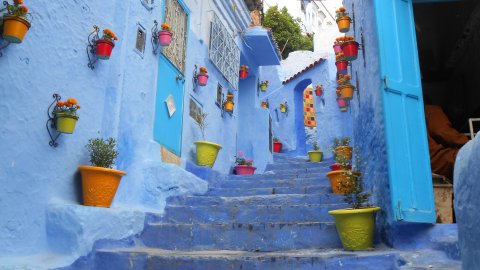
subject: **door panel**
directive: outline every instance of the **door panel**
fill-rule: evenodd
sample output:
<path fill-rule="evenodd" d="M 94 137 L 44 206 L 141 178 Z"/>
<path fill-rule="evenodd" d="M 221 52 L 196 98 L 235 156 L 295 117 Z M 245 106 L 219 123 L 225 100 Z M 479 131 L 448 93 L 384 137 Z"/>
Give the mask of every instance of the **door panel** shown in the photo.
<path fill-rule="evenodd" d="M 165 22 L 169 23 L 173 34 L 170 46 L 162 49 L 159 62 L 157 85 L 156 106 L 154 126 L 154 139 L 164 147 L 179 157 L 181 154 L 181 146 L 183 126 L 183 118 L 184 78 L 186 51 L 186 43 L 188 27 L 188 15 L 177 0 L 165 0 Z M 170 98 L 170 111 L 166 101 Z M 174 107 L 175 111 L 171 114 Z"/>
<path fill-rule="evenodd" d="M 412 0 L 375 0 L 375 8 L 380 54 L 381 75 L 384 82 L 383 99 L 387 141 L 387 148 L 392 205 L 394 214 L 394 219 L 412 222 L 435 222 L 435 213 L 429 156 L 425 122 L 420 75 L 413 13 Z"/>

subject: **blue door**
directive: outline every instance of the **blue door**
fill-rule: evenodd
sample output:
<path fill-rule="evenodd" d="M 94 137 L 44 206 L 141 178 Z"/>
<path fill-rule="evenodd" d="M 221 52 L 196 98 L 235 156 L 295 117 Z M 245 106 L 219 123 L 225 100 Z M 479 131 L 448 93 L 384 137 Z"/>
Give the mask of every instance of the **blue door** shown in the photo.
<path fill-rule="evenodd" d="M 392 206 L 395 220 L 432 223 L 436 220 L 433 194 L 432 181 L 423 103 L 413 11 L 412 0 L 375 0 L 375 8 L 380 54 L 381 75 L 383 82 L 383 101 L 386 130 L 388 159 Z"/>
<path fill-rule="evenodd" d="M 178 156 L 181 156 L 181 147 L 183 124 L 183 113 L 185 60 L 186 58 L 186 45 L 188 26 L 188 14 L 184 6 L 177 0 L 165 0 L 165 22 L 169 22 L 173 36 L 170 46 L 163 48 L 160 56 L 158 72 L 155 116 L 154 127 L 154 138 L 160 145 Z"/>

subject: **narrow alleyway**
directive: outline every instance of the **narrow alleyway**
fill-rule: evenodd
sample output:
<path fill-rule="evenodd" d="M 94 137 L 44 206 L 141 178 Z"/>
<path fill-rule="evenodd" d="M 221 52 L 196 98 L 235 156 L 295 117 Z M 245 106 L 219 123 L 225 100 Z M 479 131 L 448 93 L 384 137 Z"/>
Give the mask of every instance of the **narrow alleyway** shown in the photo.
<path fill-rule="evenodd" d="M 330 160 L 319 163 L 310 163 L 304 158 L 292 158 L 278 153 L 274 158 L 275 163 L 269 165 L 264 175 L 242 176 L 231 175 L 226 180 L 211 188 L 207 194 L 199 196 L 173 197 L 169 199 L 164 217 L 150 217 L 142 234 L 132 239 L 128 239 L 119 243 L 98 243 L 96 251 L 85 260 L 79 260 L 72 269 L 114 269 L 269 269 L 375 269 L 381 270 L 396 269 L 460 269 L 459 261 L 450 261 L 444 252 L 438 250 L 400 251 L 379 245 L 374 251 L 348 252 L 342 250 L 332 217 L 328 214 L 328 210 L 346 207 L 341 196 L 332 194 L 325 173 L 329 170 Z"/>

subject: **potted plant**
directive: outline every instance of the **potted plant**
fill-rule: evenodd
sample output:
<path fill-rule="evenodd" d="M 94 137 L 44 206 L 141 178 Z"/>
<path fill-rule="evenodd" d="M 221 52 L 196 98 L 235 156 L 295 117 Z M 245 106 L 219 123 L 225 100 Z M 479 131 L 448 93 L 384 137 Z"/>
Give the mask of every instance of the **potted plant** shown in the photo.
<path fill-rule="evenodd" d="M 255 166 L 252 166 L 253 162 L 253 159 L 246 159 L 244 156 L 243 152 L 240 151 L 236 157 L 235 165 L 235 174 L 240 175 L 253 175 L 256 168 Z"/>
<path fill-rule="evenodd" d="M 76 123 L 79 117 L 76 111 L 81 108 L 78 104 L 77 100 L 73 98 L 69 98 L 66 102 L 58 101 L 55 106 L 53 111 L 55 122 L 55 127 L 58 132 L 63 133 L 69 133 L 69 134 L 73 133 L 76 125 Z"/>
<path fill-rule="evenodd" d="M 103 32 L 103 37 L 100 39 L 96 41 L 96 55 L 98 59 L 107 60 L 109 59 L 112 51 L 115 45 L 114 41 L 118 39 L 114 32 L 112 30 L 108 29 L 104 29 Z"/>
<path fill-rule="evenodd" d="M 264 108 L 269 108 L 269 106 L 268 99 L 261 101 L 261 107 Z"/>
<path fill-rule="evenodd" d="M 202 86 L 206 86 L 208 81 L 209 76 L 207 75 L 208 71 L 207 68 L 202 66 L 202 67 L 199 68 L 199 74 L 197 76 L 197 80 L 199 85 Z"/>
<path fill-rule="evenodd" d="M 349 31 L 350 29 L 351 18 L 349 16 L 345 8 L 344 7 L 340 7 L 337 11 L 336 9 L 336 20 L 338 27 L 338 28 L 341 33 L 345 33 Z"/>
<path fill-rule="evenodd" d="M 278 153 L 280 153 L 282 150 L 282 145 L 283 145 L 279 140 L 277 137 L 273 137 L 273 152 Z"/>
<path fill-rule="evenodd" d="M 323 85 L 316 85 L 316 87 L 315 92 L 316 96 L 323 96 Z"/>
<path fill-rule="evenodd" d="M 351 140 L 349 137 L 344 137 L 340 138 L 335 138 L 333 143 L 332 150 L 334 154 L 334 156 L 338 156 L 341 155 L 350 160 L 352 159 L 352 154 L 353 150 L 352 146 L 349 145 Z"/>
<path fill-rule="evenodd" d="M 260 85 L 259 86 L 261 91 L 265 91 L 267 90 L 269 81 L 267 80 L 265 81 L 261 81 Z"/>
<path fill-rule="evenodd" d="M 348 70 L 348 62 L 343 52 L 339 52 L 341 53 L 336 54 L 336 60 L 335 64 L 337 69 L 337 74 L 346 74 Z"/>
<path fill-rule="evenodd" d="M 170 31 L 170 27 L 168 23 L 165 22 L 161 24 L 162 31 L 161 29 L 158 33 L 158 37 L 159 43 L 162 47 L 166 47 L 170 45 L 171 43 L 173 33 Z"/>
<path fill-rule="evenodd" d="M 320 162 L 322 161 L 323 153 L 324 152 L 320 151 L 319 147 L 317 142 L 312 143 L 313 149 L 312 151 L 308 151 L 309 158 L 310 162 Z"/>
<path fill-rule="evenodd" d="M 194 143 L 196 146 L 196 153 L 197 165 L 202 166 L 206 166 L 213 167 L 217 157 L 218 153 L 222 148 L 222 146 L 218 144 L 211 142 L 205 140 L 205 130 L 208 125 L 206 119 L 208 114 L 202 112 L 195 117 L 195 122 L 200 129 L 202 136 L 202 140 L 196 141 Z"/>
<path fill-rule="evenodd" d="M 351 84 L 350 80 L 351 78 L 349 74 L 338 74 L 339 79 L 337 81 L 338 85 L 338 89 L 340 90 L 341 99 L 342 98 L 348 101 L 352 99 L 353 97 L 355 87 Z"/>
<path fill-rule="evenodd" d="M 336 155 L 335 158 L 336 164 L 334 164 L 336 168 L 326 174 L 329 180 L 332 191 L 335 194 L 342 194 L 348 190 L 349 183 L 356 181 L 356 177 L 358 176 L 359 172 L 355 171 L 351 171 L 352 167 L 348 160 L 346 156 L 342 155 Z"/>
<path fill-rule="evenodd" d="M 240 78 L 243 79 L 247 78 L 248 72 L 249 67 L 246 65 L 241 65 L 241 66 L 239 74 Z"/>
<path fill-rule="evenodd" d="M 93 166 L 80 166 L 79 168 L 82 179 L 82 188 L 84 205 L 91 206 L 97 206 L 109 208 L 114 197 L 122 176 L 127 174 L 126 172 L 114 169 L 111 169 L 118 154 L 116 147 L 116 142 L 114 138 L 109 138 L 105 140 L 101 138 L 93 138 L 95 139 L 90 139 L 86 147 L 90 153 L 90 161 Z"/>
<path fill-rule="evenodd" d="M 23 5 L 23 0 L 14 0 L 12 6 L 5 1 L 6 5 L 6 8 L 0 10 L 1 13 L 6 10 L 6 14 L 3 15 L 3 33 L 2 35 L 3 39 L 11 43 L 21 43 L 27 32 L 31 26 L 31 24 L 26 17 L 28 13 L 28 8 Z"/>
<path fill-rule="evenodd" d="M 339 38 L 341 42 L 341 47 L 347 61 L 352 61 L 357 59 L 358 55 L 358 51 L 359 43 L 355 41 L 353 36 L 345 36 Z"/>
<path fill-rule="evenodd" d="M 288 107 L 286 103 L 287 102 L 282 102 L 284 103 L 280 103 L 280 112 L 282 113 L 286 113 L 288 111 Z"/>
<path fill-rule="evenodd" d="M 226 97 L 226 99 L 224 103 L 224 107 L 225 111 L 232 112 L 234 108 L 234 96 L 232 92 L 228 91 Z"/>
<path fill-rule="evenodd" d="M 352 251 L 370 249 L 368 248 L 373 248 L 375 227 L 375 213 L 381 209 L 379 207 L 369 206 L 368 201 L 371 194 L 364 191 L 363 180 L 363 176 L 360 174 L 355 176 L 356 180 L 351 182 L 345 183 L 340 188 L 344 190 L 344 201 L 351 207 L 346 209 L 332 210 L 328 212 L 334 217 L 338 234 L 339 235 L 344 249 Z"/>

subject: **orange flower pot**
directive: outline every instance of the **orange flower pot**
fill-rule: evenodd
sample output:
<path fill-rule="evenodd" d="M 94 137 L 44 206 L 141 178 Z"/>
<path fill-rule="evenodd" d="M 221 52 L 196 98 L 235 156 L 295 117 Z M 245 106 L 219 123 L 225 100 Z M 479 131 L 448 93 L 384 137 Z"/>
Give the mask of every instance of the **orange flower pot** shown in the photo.
<path fill-rule="evenodd" d="M 349 84 L 350 85 L 345 85 L 340 88 L 341 97 L 346 100 L 351 100 L 353 98 L 354 90 L 354 86 Z"/>
<path fill-rule="evenodd" d="M 234 103 L 230 101 L 226 101 L 224 105 L 226 111 L 233 111 L 234 105 Z"/>
<path fill-rule="evenodd" d="M 11 43 L 21 43 L 24 37 L 29 29 L 31 25 L 27 20 L 21 17 L 13 15 L 8 14 L 3 16 L 3 39 Z"/>
<path fill-rule="evenodd" d="M 332 190 L 334 194 L 343 194 L 346 192 L 350 192 L 353 190 L 354 186 L 354 181 L 356 181 L 356 177 L 360 176 L 360 172 L 352 172 L 352 176 L 347 174 L 351 171 L 345 170 L 338 170 L 334 171 L 329 171 L 326 175 L 329 179 Z"/>
<path fill-rule="evenodd" d="M 351 18 L 347 16 L 345 16 L 336 20 L 338 27 L 338 28 L 341 33 L 345 33 L 349 31 L 350 29 Z"/>
<path fill-rule="evenodd" d="M 114 197 L 122 176 L 127 174 L 126 172 L 118 170 L 100 167 L 90 166 L 80 166 L 79 169 L 81 173 L 82 179 L 83 204 L 87 206 L 96 206 L 109 208 Z"/>
<path fill-rule="evenodd" d="M 335 148 L 335 155 L 340 156 L 344 156 L 348 159 L 346 160 L 351 160 L 352 158 L 352 147 L 350 146 L 339 146 Z"/>

